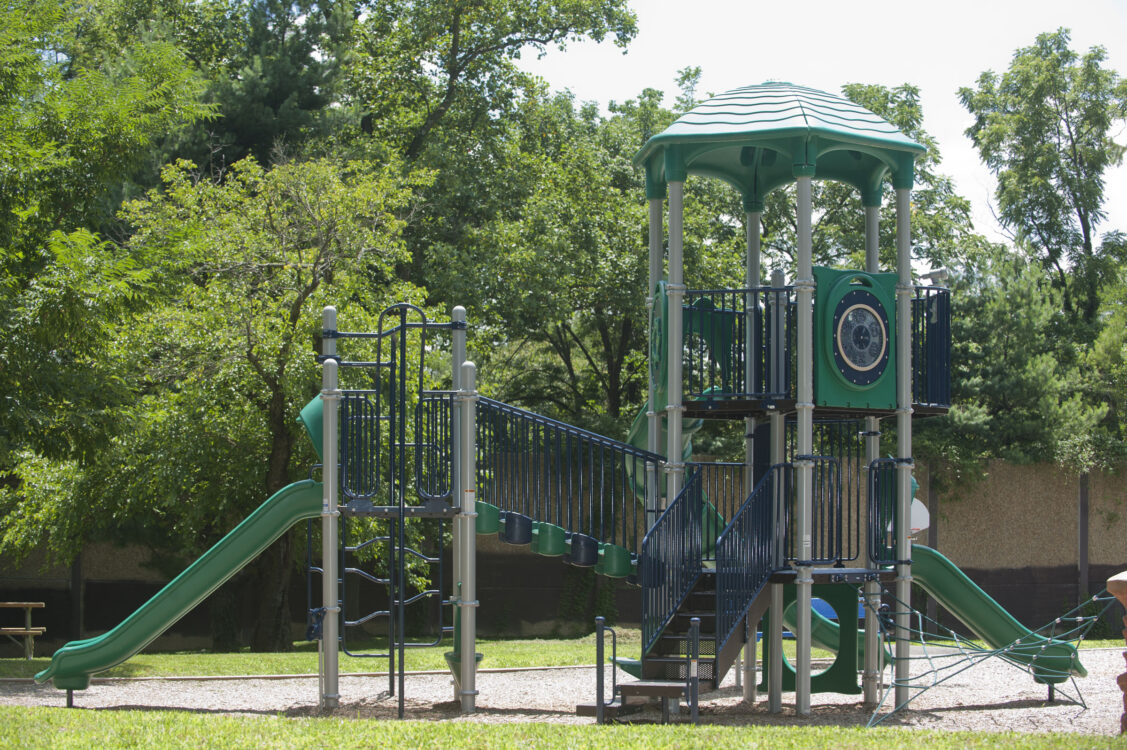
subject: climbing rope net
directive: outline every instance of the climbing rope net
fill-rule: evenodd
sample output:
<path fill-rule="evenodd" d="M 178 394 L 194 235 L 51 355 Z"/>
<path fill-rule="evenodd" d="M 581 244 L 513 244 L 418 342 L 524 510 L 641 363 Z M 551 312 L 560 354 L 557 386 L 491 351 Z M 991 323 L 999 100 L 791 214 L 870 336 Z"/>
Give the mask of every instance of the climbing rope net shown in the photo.
<path fill-rule="evenodd" d="M 1075 651 L 1093 627 L 1116 600 L 1104 590 L 1087 601 L 1042 627 L 998 648 L 991 648 L 981 640 L 965 637 L 896 598 L 888 588 L 872 596 L 877 611 L 884 653 L 891 656 L 897 616 L 907 611 L 911 622 L 909 668 L 907 681 L 896 681 L 896 658 L 885 657 L 885 673 L 893 676 L 881 680 L 882 688 L 881 697 L 867 725 L 874 726 L 907 707 L 927 691 L 991 658 L 997 658 L 1031 675 L 1034 681 L 1048 685 L 1048 701 L 1056 700 L 1056 694 L 1087 710 L 1082 693 L 1075 679 L 1080 664 Z M 899 704 L 894 701 L 897 685 L 907 685 L 909 698 Z M 862 595 L 869 607 L 869 596 Z"/>

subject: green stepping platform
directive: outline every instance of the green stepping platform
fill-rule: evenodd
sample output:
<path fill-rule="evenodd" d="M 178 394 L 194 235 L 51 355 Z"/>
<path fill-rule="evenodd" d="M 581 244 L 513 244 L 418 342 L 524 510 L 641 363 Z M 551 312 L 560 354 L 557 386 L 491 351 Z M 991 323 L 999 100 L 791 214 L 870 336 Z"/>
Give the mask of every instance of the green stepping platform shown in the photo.
<path fill-rule="evenodd" d="M 634 573 L 634 567 L 630 551 L 625 547 L 614 544 L 601 544 L 599 552 L 599 559 L 595 569 L 595 573 L 614 578 L 624 578 Z"/>
<path fill-rule="evenodd" d="M 564 555 L 567 551 L 566 530 L 560 526 L 545 522 L 535 524 L 532 532 L 531 551 L 544 556 L 555 557 Z"/>
<path fill-rule="evenodd" d="M 492 504 L 481 501 L 475 501 L 475 511 L 477 515 L 475 526 L 477 534 L 497 534 L 500 528 L 500 509 Z"/>

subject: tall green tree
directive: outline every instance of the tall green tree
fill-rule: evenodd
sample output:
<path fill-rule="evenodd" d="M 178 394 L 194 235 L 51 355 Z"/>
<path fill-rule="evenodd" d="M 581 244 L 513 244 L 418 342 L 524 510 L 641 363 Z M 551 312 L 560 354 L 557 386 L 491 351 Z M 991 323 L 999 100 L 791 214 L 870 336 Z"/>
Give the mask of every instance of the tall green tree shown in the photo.
<path fill-rule="evenodd" d="M 98 234 L 117 210 L 112 194 L 143 154 L 169 130 L 206 116 L 209 109 L 198 100 L 203 86 L 179 48 L 160 39 L 138 38 L 118 49 L 115 59 L 74 60 L 68 53 L 76 43 L 67 5 L 22 0 L 0 7 L 0 305 L 0 389 L 8 400 L 0 415 L 0 473 L 11 467 L 13 452 L 26 449 L 57 457 L 85 457 L 99 446 L 107 428 L 106 410 L 122 392 L 103 367 L 99 356 L 116 317 L 126 311 L 151 282 L 152 274 Z"/>
<path fill-rule="evenodd" d="M 997 179 L 996 194 L 1001 222 L 1014 233 L 1017 243 L 1052 273 L 1066 312 L 1075 319 L 1091 326 L 1096 320 L 1102 286 L 1115 279 L 1117 265 L 1125 261 L 1123 242 L 1115 236 L 1101 240 L 1097 232 L 1105 217 L 1104 177 L 1108 169 L 1123 162 L 1124 146 L 1115 139 L 1127 115 L 1127 82 L 1105 67 L 1106 50 L 1095 46 L 1082 55 L 1071 49 L 1068 29 L 1039 35 L 1033 45 L 1016 50 L 1009 68 L 1000 75 L 988 70 L 979 77 L 976 87 L 959 89 L 961 101 L 976 120 L 966 132 Z"/>
<path fill-rule="evenodd" d="M 321 307 L 332 301 L 361 326 L 370 319 L 367 311 L 395 298 L 418 299 L 416 291 L 394 280 L 394 265 L 403 258 L 402 221 L 418 178 L 404 177 L 399 164 L 344 163 L 327 159 L 283 164 L 267 171 L 250 158 L 239 163 L 220 181 L 184 162 L 165 169 L 164 188 L 126 206 L 124 215 L 135 230 L 124 249 L 136 262 L 152 268 L 160 281 L 145 305 L 118 328 L 102 355 L 131 395 L 114 410 L 116 427 L 105 446 L 87 463 L 47 462 L 28 452 L 14 472 L 21 485 L 0 497 L 0 538 L 9 552 L 39 547 L 65 560 L 85 541 L 99 536 L 146 545 L 174 571 L 212 545 L 268 496 L 308 471 L 315 457 L 300 441 L 294 415 L 315 392 L 314 340 Z M 290 648 L 288 592 L 294 568 L 294 538 L 285 535 L 252 565 L 242 598 L 254 601 L 255 616 L 249 645 L 258 651 Z M 383 286 L 380 295 L 371 292 L 370 283 Z"/>
<path fill-rule="evenodd" d="M 968 200 L 956 193 L 952 179 L 940 171 L 942 160 L 937 141 L 923 128 L 924 118 L 918 87 L 908 84 L 891 87 L 856 83 L 843 86 L 842 95 L 885 119 L 927 149 L 915 160 L 916 176 L 912 194 L 913 209 L 912 228 L 914 257 L 935 267 L 956 266 L 983 249 L 982 239 L 974 232 Z M 864 266 L 864 214 L 857 189 L 836 182 L 816 181 L 814 185 L 815 224 L 813 234 L 815 263 L 859 268 Z M 793 188 L 777 191 L 769 196 L 763 220 L 765 252 L 792 266 L 795 261 L 796 233 Z M 895 206 L 893 191 L 886 186 L 881 211 L 880 246 L 882 268 L 895 266 Z"/>
<path fill-rule="evenodd" d="M 1061 312 L 1061 295 L 1043 268 L 996 245 L 959 269 L 952 278 L 952 407 L 947 417 L 922 422 L 915 438 L 918 456 L 945 464 L 954 475 L 977 473 L 983 460 L 997 458 L 1019 463 L 1058 462 L 1075 470 L 1086 470 L 1091 464 L 1092 448 L 1098 446 L 1097 429 L 1108 409 L 1083 398 L 1082 371 L 1069 353 L 1068 325 Z"/>
<path fill-rule="evenodd" d="M 407 161 L 416 160 L 430 144 L 441 142 L 435 136 L 445 121 L 452 119 L 462 128 L 486 127 L 508 108 L 528 78 L 514 64 L 522 54 L 543 54 L 551 47 L 565 48 L 568 42 L 586 38 L 601 41 L 610 35 L 623 48 L 636 34 L 635 16 L 624 0 L 549 0 L 531 3 L 514 0 L 379 0 L 371 3 L 365 18 L 351 83 L 359 101 L 365 105 L 375 131 L 400 144 Z"/>

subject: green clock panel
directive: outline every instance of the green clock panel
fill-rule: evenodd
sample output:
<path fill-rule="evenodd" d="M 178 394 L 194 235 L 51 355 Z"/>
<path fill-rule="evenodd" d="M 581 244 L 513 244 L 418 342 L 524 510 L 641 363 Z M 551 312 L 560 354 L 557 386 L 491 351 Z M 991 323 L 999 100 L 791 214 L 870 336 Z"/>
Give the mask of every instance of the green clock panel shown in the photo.
<path fill-rule="evenodd" d="M 816 286 L 814 323 L 815 405 L 854 408 L 888 409 L 896 407 L 896 359 L 895 290 L 897 275 L 892 273 L 870 273 L 814 267 Z"/>

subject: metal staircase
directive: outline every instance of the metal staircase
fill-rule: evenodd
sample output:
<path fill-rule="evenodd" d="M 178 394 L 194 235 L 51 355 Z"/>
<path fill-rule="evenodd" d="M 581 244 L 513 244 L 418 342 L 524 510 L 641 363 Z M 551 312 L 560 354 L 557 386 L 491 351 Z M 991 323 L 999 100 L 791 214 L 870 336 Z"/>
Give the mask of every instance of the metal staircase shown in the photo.
<path fill-rule="evenodd" d="M 745 642 L 747 622 L 757 622 L 767 607 L 766 584 L 774 571 L 782 567 L 788 504 L 793 496 L 793 466 L 784 463 L 771 468 L 734 515 L 714 544 L 708 544 L 701 521 L 707 507 L 699 471 L 691 476 L 682 491 L 642 542 L 641 583 L 643 590 L 643 637 L 642 678 L 649 680 L 687 679 L 690 624 L 695 617 L 700 623 L 700 658 L 698 673 L 701 689 L 713 689 L 720 683 Z"/>

